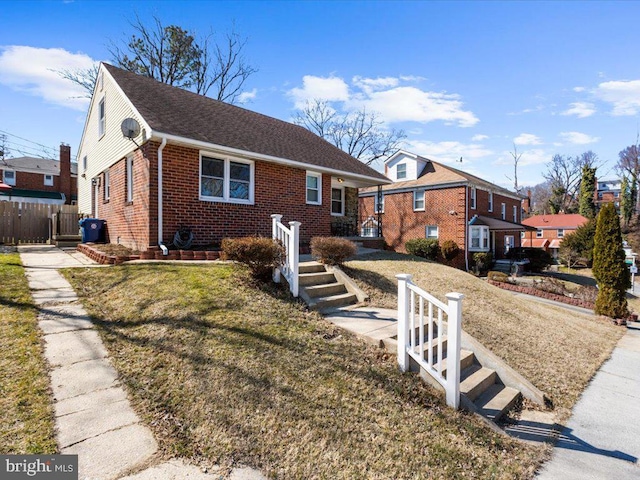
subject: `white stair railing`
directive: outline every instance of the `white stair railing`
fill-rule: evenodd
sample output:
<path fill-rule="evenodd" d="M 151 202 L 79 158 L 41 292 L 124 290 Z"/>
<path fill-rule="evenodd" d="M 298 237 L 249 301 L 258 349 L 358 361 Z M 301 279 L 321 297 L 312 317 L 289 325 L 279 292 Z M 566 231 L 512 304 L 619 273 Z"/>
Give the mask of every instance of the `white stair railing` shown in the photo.
<path fill-rule="evenodd" d="M 462 316 L 462 300 L 465 295 L 458 293 L 450 293 L 446 295 L 449 304 L 445 304 L 417 286 L 412 281 L 412 274 L 398 274 L 398 339 L 398 361 L 401 371 L 408 371 L 410 364 L 410 358 L 416 362 L 438 382 L 445 389 L 447 405 L 459 409 L 460 397 L 460 347 Z M 446 336 L 447 346 L 447 358 L 446 378 L 443 372 L 443 350 L 442 345 Z M 447 315 L 447 322 L 442 318 Z"/>
<path fill-rule="evenodd" d="M 273 279 L 276 283 L 280 283 L 280 275 L 284 276 L 288 283 L 291 292 L 294 297 L 298 297 L 299 291 L 299 231 L 301 223 L 296 221 L 289 222 L 290 228 L 281 223 L 282 215 L 278 214 L 271 215 L 272 221 L 272 236 L 274 240 L 279 240 L 285 248 L 286 253 L 282 263 L 278 267 L 274 269 Z"/>

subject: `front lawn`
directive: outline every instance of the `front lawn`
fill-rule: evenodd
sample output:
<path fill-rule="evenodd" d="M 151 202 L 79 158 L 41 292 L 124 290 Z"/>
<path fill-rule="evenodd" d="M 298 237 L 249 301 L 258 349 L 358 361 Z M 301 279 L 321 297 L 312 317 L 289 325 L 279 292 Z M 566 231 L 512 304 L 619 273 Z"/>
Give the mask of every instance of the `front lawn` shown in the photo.
<path fill-rule="evenodd" d="M 242 464 L 257 467 L 273 478 L 407 478 L 531 478 L 549 449 L 527 445 L 494 433 L 472 415 L 447 408 L 439 395 L 413 375 L 399 373 L 394 358 L 337 328 L 292 299 L 286 291 L 270 287 L 254 288 L 241 268 L 230 265 L 166 265 L 142 264 L 100 269 L 69 270 L 64 271 L 95 321 L 137 412 L 152 429 L 166 457 L 185 457 L 203 466 L 218 463 L 227 466 Z"/>
<path fill-rule="evenodd" d="M 608 358 L 624 330 L 596 317 L 536 302 L 500 289 L 468 273 L 416 257 L 390 252 L 381 252 L 347 262 L 345 270 L 369 296 L 371 305 L 388 308 L 397 308 L 397 282 L 395 275 L 399 273 L 413 274 L 413 282 L 444 302 L 446 293 L 455 291 L 463 293 L 463 329 L 480 341 L 549 396 L 556 407 L 571 408 L 601 364 Z"/>
<path fill-rule="evenodd" d="M 57 447 L 54 436 L 54 424 L 52 403 L 46 362 L 43 356 L 42 337 L 37 325 L 37 310 L 33 303 L 18 253 L 0 253 L 0 343 L 2 347 L 0 353 L 0 454 L 41 454 L 56 453 Z"/>

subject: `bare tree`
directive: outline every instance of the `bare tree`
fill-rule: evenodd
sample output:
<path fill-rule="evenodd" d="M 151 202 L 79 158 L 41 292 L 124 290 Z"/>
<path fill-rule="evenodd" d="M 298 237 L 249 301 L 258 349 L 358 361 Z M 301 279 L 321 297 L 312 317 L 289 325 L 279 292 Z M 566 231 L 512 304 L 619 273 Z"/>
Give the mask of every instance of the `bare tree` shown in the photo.
<path fill-rule="evenodd" d="M 636 212 L 640 211 L 640 195 L 637 195 L 638 185 L 640 178 L 640 149 L 639 138 L 637 138 L 635 144 L 627 147 L 619 152 L 619 158 L 615 168 L 621 176 L 625 176 L 629 178 L 630 190 L 632 193 L 632 204 L 635 205 L 634 211 Z"/>
<path fill-rule="evenodd" d="M 373 112 L 368 112 L 364 109 L 352 113 L 344 114 L 335 111 L 327 101 L 316 99 L 308 102 L 305 106 L 296 116 L 293 121 L 297 124 L 305 127 L 354 157 L 369 165 L 379 159 L 390 155 L 398 149 L 406 135 L 403 130 L 385 130 L 383 121 Z"/>
<path fill-rule="evenodd" d="M 128 40 L 117 43 L 112 41 L 109 49 L 114 65 L 137 74 L 153 78 L 161 82 L 234 104 L 242 92 L 246 80 L 258 70 L 246 61 L 243 54 L 247 40 L 240 37 L 234 30 L 225 35 L 223 43 L 216 43 L 213 33 L 198 40 L 195 35 L 177 25 L 164 26 L 159 17 L 153 17 L 153 22 L 147 25 L 137 16 L 130 24 L 134 32 Z M 99 69 L 97 65 L 89 69 L 57 71 L 61 76 L 84 88 L 87 98 L 92 96 Z"/>
<path fill-rule="evenodd" d="M 542 175 L 549 183 L 551 190 L 551 197 L 549 201 L 549 207 L 552 213 L 566 212 L 567 213 L 574 211 L 577 207 L 578 193 L 582 176 L 582 169 L 584 165 L 590 168 L 597 168 L 597 155 L 591 151 L 589 151 L 574 157 L 556 154 L 547 165 L 547 171 Z"/>
<path fill-rule="evenodd" d="M 513 182 L 514 186 L 514 191 L 519 194 L 520 190 L 518 182 L 518 164 L 523 154 L 517 152 L 517 147 L 515 143 L 513 143 L 513 152 L 509 152 L 513 158 L 514 162 L 514 175 L 512 179 L 508 175 L 504 175 L 508 178 L 507 179 Z"/>

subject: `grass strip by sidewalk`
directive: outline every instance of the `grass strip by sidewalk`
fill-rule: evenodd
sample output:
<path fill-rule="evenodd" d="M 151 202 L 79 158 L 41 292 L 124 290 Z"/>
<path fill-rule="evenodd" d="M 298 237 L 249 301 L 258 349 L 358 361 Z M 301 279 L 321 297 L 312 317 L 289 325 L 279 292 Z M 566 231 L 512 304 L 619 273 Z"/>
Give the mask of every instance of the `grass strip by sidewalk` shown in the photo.
<path fill-rule="evenodd" d="M 549 396 L 556 407 L 570 409 L 602 363 L 606 360 L 625 330 L 593 316 L 530 300 L 495 287 L 468 273 L 417 257 L 391 252 L 381 252 L 347 262 L 345 270 L 369 296 L 369 301 L 374 307 L 397 308 L 397 273 L 412 273 L 414 283 L 445 302 L 445 293 L 455 291 L 463 293 L 463 328 Z"/>
<path fill-rule="evenodd" d="M 253 288 L 244 271 L 234 265 L 160 265 L 142 264 L 100 269 L 74 269 L 63 272 L 96 322 L 114 364 L 131 397 L 134 407 L 153 431 L 166 457 L 186 457 L 201 465 L 216 464 L 227 466 L 241 464 L 257 467 L 273 478 L 369 478 L 493 478 L 500 479 L 531 478 L 549 449 L 527 445 L 494 433 L 472 415 L 445 407 L 440 396 L 413 374 L 398 373 L 394 359 L 343 331 L 291 299 L 287 291 L 273 287 Z"/>
<path fill-rule="evenodd" d="M 57 447 L 54 436 L 54 424 L 52 402 L 46 363 L 43 356 L 42 339 L 41 333 L 37 326 L 37 311 L 30 294 L 27 281 L 17 253 L 0 254 L 0 352 L 0 454 L 41 454 L 56 453 Z"/>

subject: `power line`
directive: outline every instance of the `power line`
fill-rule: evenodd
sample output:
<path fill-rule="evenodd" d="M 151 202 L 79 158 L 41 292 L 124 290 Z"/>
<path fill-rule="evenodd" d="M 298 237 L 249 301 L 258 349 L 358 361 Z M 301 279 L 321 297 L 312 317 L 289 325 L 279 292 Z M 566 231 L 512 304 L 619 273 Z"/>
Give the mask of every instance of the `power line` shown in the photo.
<path fill-rule="evenodd" d="M 38 146 L 50 151 L 54 152 L 53 156 L 55 157 L 57 154 L 57 148 L 48 146 L 42 144 L 11 133 L 0 129 L 0 133 L 2 133 L 18 139 Z M 73 158 L 77 160 L 77 154 L 72 156 Z M 10 142 L 15 143 L 12 139 Z M 20 146 L 26 147 L 24 144 Z M 27 148 L 33 148 L 32 146 Z"/>

